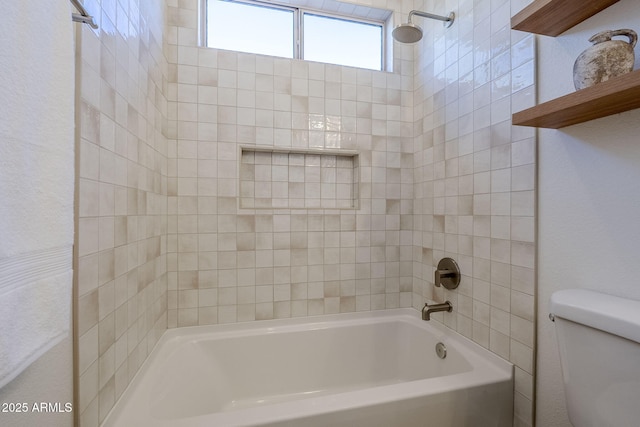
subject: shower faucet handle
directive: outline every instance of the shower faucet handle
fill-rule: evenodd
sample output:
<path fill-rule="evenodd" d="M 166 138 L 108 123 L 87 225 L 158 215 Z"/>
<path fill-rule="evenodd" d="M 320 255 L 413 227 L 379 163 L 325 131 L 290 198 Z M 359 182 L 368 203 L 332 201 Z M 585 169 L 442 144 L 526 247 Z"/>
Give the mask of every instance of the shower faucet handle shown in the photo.
<path fill-rule="evenodd" d="M 442 270 L 436 269 L 435 272 L 435 278 L 434 282 L 435 286 L 440 287 L 441 285 L 442 278 L 447 278 L 455 276 L 456 272 L 451 270 Z"/>
<path fill-rule="evenodd" d="M 454 289 L 459 286 L 461 274 L 458 265 L 452 258 L 443 258 L 439 262 L 434 274 L 434 283 L 436 287 L 444 286 L 447 289 Z"/>

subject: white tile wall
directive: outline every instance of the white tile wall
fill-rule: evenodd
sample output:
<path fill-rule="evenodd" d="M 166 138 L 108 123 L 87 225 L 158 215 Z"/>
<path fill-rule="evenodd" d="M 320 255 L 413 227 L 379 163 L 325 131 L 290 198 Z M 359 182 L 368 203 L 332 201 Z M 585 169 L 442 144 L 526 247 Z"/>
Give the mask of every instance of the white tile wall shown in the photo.
<path fill-rule="evenodd" d="M 357 209 L 359 205 L 359 170 L 357 154 L 322 152 L 288 151 L 258 151 L 241 147 L 239 179 L 239 208 L 247 209 Z"/>
<path fill-rule="evenodd" d="M 98 426 L 129 383 L 167 325 L 166 222 L 167 190 L 166 186 L 167 166 L 167 103 L 166 99 L 168 67 L 163 51 L 164 7 L 156 2 L 116 1 L 84 1 L 90 14 L 95 17 L 100 29 L 93 31 L 87 25 L 79 26 L 76 41 L 78 57 L 80 139 L 79 144 L 78 239 L 77 282 L 74 294 L 78 316 L 74 330 L 77 352 L 78 398 L 75 408 L 78 425 Z"/>
<path fill-rule="evenodd" d="M 145 2 L 102 1 L 85 3 L 102 23 L 98 33 L 82 28 L 81 119 L 79 204 L 78 317 L 77 324 L 80 424 L 97 425 L 118 398 L 164 328 L 399 307 L 421 307 L 426 298 L 453 300 L 455 313 L 433 316 L 516 365 L 515 425 L 532 425 L 535 273 L 535 135 L 529 130 L 510 126 L 510 113 L 534 103 L 534 37 L 508 30 L 508 20 L 524 0 L 357 0 L 350 5 L 394 10 L 393 23 L 404 22 L 410 10 L 419 9 L 441 14 L 456 10 L 456 24 L 446 31 L 438 22 L 419 22 L 425 29 L 425 39 L 414 46 L 394 44 L 393 74 L 197 47 L 198 0 L 166 0 L 166 10 Z M 307 176 L 305 159 L 288 154 L 289 168 L 278 168 L 285 158 L 271 155 L 271 168 L 261 168 L 254 157 L 254 171 L 243 170 L 238 146 L 294 151 L 314 149 L 358 151 L 359 209 L 324 209 L 321 184 L 319 206 L 306 205 L 318 188 L 290 189 L 279 184 Z M 432 288 L 433 265 L 444 255 L 456 258 L 464 272 L 461 287 L 454 293 Z M 271 195 L 271 207 L 252 209 L 238 202 L 244 191 Z M 323 168 L 309 170 L 309 182 L 322 184 Z M 292 199 L 305 200 L 305 206 L 293 206 Z"/>
<path fill-rule="evenodd" d="M 414 92 L 415 168 L 414 307 L 421 308 L 425 298 L 453 301 L 454 313 L 438 315 L 445 324 L 515 364 L 516 372 L 514 426 L 533 426 L 533 389 L 535 346 L 534 326 L 535 318 L 535 161 L 536 143 L 534 130 L 511 126 L 510 113 L 533 105 L 535 100 L 535 38 L 530 34 L 510 31 L 509 17 L 519 11 L 523 2 L 506 0 L 425 0 L 416 2 L 416 8 L 441 14 L 454 10 L 457 16 L 453 26 L 447 30 L 437 23 L 424 22 L 426 36 L 416 47 Z M 456 291 L 433 287 L 433 272 L 438 261 L 446 255 L 457 259 L 462 271 L 462 282 Z"/>
<path fill-rule="evenodd" d="M 412 51 L 398 48 L 393 56 L 394 73 L 383 72 L 197 47 L 197 0 L 168 3 L 168 55 L 170 63 L 169 106 L 169 225 L 168 247 L 169 327 L 411 306 L 411 252 L 413 96 Z M 330 155 L 259 153 L 238 160 L 239 146 L 303 153 L 310 150 L 328 150 Z M 391 9 L 406 17 L 414 1 L 382 1 L 362 5 Z M 354 166 L 358 167 L 359 185 L 354 191 Z M 359 153 L 355 166 L 351 151 Z M 350 154 L 334 156 L 347 149 Z"/>

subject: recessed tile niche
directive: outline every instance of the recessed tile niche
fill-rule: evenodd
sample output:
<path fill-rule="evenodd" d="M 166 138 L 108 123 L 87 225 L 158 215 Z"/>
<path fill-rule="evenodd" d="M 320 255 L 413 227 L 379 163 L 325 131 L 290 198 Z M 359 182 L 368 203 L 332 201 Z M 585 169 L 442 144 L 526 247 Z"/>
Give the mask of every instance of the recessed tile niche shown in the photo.
<path fill-rule="evenodd" d="M 330 151 L 261 149 L 253 147 L 241 147 L 239 178 L 240 208 L 259 209 L 358 209 L 359 166 L 357 152 L 349 151 Z"/>

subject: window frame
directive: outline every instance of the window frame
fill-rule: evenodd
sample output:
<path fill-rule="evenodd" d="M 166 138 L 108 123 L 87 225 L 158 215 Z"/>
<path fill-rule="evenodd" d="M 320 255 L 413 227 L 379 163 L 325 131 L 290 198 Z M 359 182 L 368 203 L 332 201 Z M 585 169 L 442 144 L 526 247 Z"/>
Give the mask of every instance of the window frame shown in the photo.
<path fill-rule="evenodd" d="M 387 29 L 387 20 L 381 20 L 369 19 L 354 15 L 343 14 L 335 12 L 283 3 L 262 1 L 258 0 L 221 0 L 231 2 L 275 9 L 289 10 L 293 12 L 293 59 L 306 60 L 304 57 L 304 27 L 303 23 L 305 14 L 314 15 L 349 22 L 371 25 L 380 27 L 381 31 L 380 50 L 380 60 L 379 69 L 375 69 L 352 66 L 351 67 L 371 70 L 376 71 L 385 71 L 387 62 L 387 43 L 386 39 Z M 199 21 L 199 41 L 201 47 L 216 48 L 207 45 L 207 8 L 209 0 L 200 0 Z M 326 63 L 331 65 L 348 66 L 350 65 Z M 251 53 L 262 55 L 270 56 L 272 55 L 257 53 Z"/>

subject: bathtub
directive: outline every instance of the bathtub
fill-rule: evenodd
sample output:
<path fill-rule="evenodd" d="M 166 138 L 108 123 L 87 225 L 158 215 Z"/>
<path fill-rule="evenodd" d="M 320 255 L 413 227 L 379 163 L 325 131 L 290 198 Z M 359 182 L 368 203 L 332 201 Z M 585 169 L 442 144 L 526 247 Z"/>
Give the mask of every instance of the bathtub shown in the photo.
<path fill-rule="evenodd" d="M 413 308 L 374 312 L 341 314 L 315 317 L 172 329 L 166 332 L 105 420 L 103 426 L 206 427 L 221 426 L 324 427 L 328 426 L 363 427 L 459 426 L 494 427 L 512 426 L 513 406 L 513 365 L 434 321 L 423 321 Z M 446 357 L 442 360 L 434 350 L 440 341 L 446 348 Z"/>

